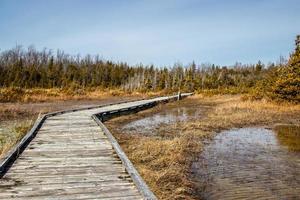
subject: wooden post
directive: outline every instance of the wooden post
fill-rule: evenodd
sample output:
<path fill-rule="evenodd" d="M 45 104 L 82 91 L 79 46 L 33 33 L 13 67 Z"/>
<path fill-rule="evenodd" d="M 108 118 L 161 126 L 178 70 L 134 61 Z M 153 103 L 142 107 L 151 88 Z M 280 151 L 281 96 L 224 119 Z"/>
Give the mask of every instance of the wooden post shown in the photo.
<path fill-rule="evenodd" d="M 177 99 L 178 101 L 181 100 L 181 92 L 179 90 Z"/>

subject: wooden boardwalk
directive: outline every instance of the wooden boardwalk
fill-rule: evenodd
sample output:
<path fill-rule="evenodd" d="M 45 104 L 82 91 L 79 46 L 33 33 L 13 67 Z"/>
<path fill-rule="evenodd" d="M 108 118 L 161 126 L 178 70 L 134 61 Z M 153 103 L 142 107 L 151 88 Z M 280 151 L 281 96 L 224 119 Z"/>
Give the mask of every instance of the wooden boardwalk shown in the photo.
<path fill-rule="evenodd" d="M 103 113 L 98 116 L 108 116 L 113 113 L 123 112 L 127 110 L 140 108 L 151 103 L 168 100 L 176 98 L 176 96 L 171 96 L 112 105 L 98 108 L 60 114 L 46 118 L 36 135 L 26 148 L 4 175 L 0 182 L 0 199 L 37 199 L 41 200 L 48 199 L 155 199 L 155 197 L 140 177 L 107 129 L 103 126 L 99 120 L 95 119 L 95 114 Z"/>

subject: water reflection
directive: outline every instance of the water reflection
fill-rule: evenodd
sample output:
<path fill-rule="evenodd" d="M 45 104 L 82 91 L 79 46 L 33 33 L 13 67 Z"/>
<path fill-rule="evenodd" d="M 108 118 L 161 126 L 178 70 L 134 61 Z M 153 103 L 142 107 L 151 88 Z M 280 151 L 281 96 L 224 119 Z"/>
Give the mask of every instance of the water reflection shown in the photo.
<path fill-rule="evenodd" d="M 300 126 L 298 125 L 280 124 L 282 125 L 277 125 L 274 129 L 277 135 L 277 139 L 280 144 L 287 147 L 290 151 L 300 151 Z"/>
<path fill-rule="evenodd" d="M 135 120 L 127 124 L 122 127 L 122 131 L 127 132 L 138 132 L 142 134 L 151 135 L 155 134 L 155 131 L 164 125 L 175 124 L 178 122 L 183 122 L 185 121 L 194 119 L 199 118 L 201 112 L 200 108 L 195 108 L 182 106 L 182 107 L 173 108 L 167 109 L 164 110 L 147 117 L 141 119 Z"/>
<path fill-rule="evenodd" d="M 300 192 L 300 152 L 290 152 L 286 147 L 281 145 L 280 139 L 270 130 L 262 128 L 242 128 L 223 132 L 217 135 L 213 141 L 205 148 L 198 161 L 194 163 L 192 168 L 194 173 L 194 177 L 197 181 L 199 185 L 199 190 L 200 196 L 204 199 L 298 199 Z"/>

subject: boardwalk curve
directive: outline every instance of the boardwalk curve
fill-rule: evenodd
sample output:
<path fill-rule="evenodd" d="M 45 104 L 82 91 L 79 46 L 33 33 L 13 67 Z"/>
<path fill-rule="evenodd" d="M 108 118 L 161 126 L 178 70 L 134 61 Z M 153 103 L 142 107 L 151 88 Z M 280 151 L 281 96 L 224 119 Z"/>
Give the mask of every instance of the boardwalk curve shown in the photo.
<path fill-rule="evenodd" d="M 109 131 L 101 122 L 117 116 L 134 112 L 151 107 L 160 102 L 172 100 L 177 98 L 177 96 L 167 96 L 144 100 L 128 102 L 94 108 L 76 110 L 51 113 L 42 117 L 38 120 L 33 128 L 15 148 L 1 162 L 0 199 L 101 199 L 157 199 L 145 183 Z M 191 94 L 182 94 L 183 98 Z"/>

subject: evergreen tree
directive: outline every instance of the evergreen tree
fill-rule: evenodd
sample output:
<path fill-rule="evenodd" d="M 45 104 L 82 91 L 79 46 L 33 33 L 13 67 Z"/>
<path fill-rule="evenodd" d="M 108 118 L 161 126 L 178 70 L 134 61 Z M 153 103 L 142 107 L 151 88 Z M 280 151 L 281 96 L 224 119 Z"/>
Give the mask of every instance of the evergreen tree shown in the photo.
<path fill-rule="evenodd" d="M 278 79 L 277 79 L 273 88 L 273 93 L 275 97 L 280 99 L 285 100 L 296 102 L 300 102 L 300 35 L 298 35 L 296 41 L 296 46 L 295 51 L 290 57 L 288 64 L 284 67 L 280 67 L 278 73 Z"/>

